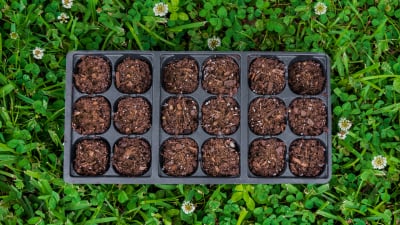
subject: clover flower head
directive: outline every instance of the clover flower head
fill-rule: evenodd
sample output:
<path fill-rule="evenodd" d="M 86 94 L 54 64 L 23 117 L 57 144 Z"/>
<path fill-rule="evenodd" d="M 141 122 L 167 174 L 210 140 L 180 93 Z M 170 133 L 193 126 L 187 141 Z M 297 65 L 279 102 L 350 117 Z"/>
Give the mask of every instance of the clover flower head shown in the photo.
<path fill-rule="evenodd" d="M 181 208 L 185 214 L 192 214 L 190 213 L 194 212 L 195 208 L 195 206 L 192 202 L 188 201 L 184 201 L 182 204 Z"/>
<path fill-rule="evenodd" d="M 57 18 L 58 19 L 60 23 L 67 23 L 69 19 L 69 16 L 65 13 L 64 12 L 60 14 Z"/>
<path fill-rule="evenodd" d="M 340 139 L 344 140 L 346 137 L 348 133 L 348 131 L 346 130 L 340 130 L 337 135 L 338 135 L 339 139 Z"/>
<path fill-rule="evenodd" d="M 19 33 L 13 32 L 10 33 L 10 38 L 14 40 L 18 39 L 19 35 L 17 34 Z"/>
<path fill-rule="evenodd" d="M 73 0 L 62 0 L 62 4 L 64 8 L 70 9 L 71 8 L 73 4 Z"/>
<path fill-rule="evenodd" d="M 165 16 L 168 12 L 168 5 L 164 3 L 160 2 L 161 3 L 156 3 L 154 7 L 153 6 L 153 11 L 156 17 L 157 16 Z"/>
<path fill-rule="evenodd" d="M 32 52 L 34 58 L 37 59 L 42 59 L 42 58 L 44 54 L 44 49 L 43 49 L 39 47 L 35 47 L 35 48 Z"/>
<path fill-rule="evenodd" d="M 221 46 L 221 42 L 220 38 L 213 36 L 213 37 L 208 39 L 207 41 L 209 49 L 212 50 L 213 50 L 218 47 Z"/>
<path fill-rule="evenodd" d="M 342 117 L 342 119 L 341 117 L 338 123 L 339 128 L 342 130 L 348 131 L 351 127 L 352 126 L 352 122 L 351 121 L 347 119 Z"/>
<path fill-rule="evenodd" d="M 379 156 L 375 156 L 372 161 L 372 165 L 374 169 L 383 169 L 385 168 L 387 164 L 387 160 L 386 157 L 385 157 L 381 155 L 377 155 Z"/>
<path fill-rule="evenodd" d="M 326 13 L 327 9 L 327 7 L 325 3 L 321 2 L 317 2 L 315 6 L 314 7 L 315 14 L 320 15 L 322 15 Z"/>

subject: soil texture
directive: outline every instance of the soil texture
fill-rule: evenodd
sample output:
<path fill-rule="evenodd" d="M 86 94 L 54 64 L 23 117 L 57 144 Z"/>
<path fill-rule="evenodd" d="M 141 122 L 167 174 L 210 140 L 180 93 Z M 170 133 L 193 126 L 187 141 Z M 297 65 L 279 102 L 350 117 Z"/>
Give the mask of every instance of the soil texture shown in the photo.
<path fill-rule="evenodd" d="M 290 145 L 289 154 L 289 166 L 292 173 L 297 176 L 301 176 L 314 177 L 319 175 L 323 171 L 325 164 L 325 148 L 319 140 L 313 139 L 299 139 L 295 141 Z"/>
<path fill-rule="evenodd" d="M 164 89 L 168 92 L 174 94 L 186 94 L 194 92 L 197 88 L 199 83 L 198 75 L 199 77 L 199 70 L 198 65 L 195 59 L 187 57 L 181 59 L 172 61 L 166 65 L 163 69 L 163 74 L 162 80 Z"/>
<path fill-rule="evenodd" d="M 162 127 L 166 133 L 175 135 L 182 134 L 191 134 L 197 129 L 198 125 L 198 106 L 196 102 L 192 98 L 186 97 L 169 97 L 165 103 L 162 108 L 161 117 Z"/>
<path fill-rule="evenodd" d="M 97 56 L 83 56 L 80 60 L 77 65 L 76 73 L 73 76 L 75 86 L 80 92 L 90 94 L 104 93 L 110 86 L 111 84 L 111 70 L 110 63 L 105 59 L 101 57 Z"/>
<path fill-rule="evenodd" d="M 323 73 L 322 66 L 318 62 L 310 60 L 306 60 L 308 61 L 304 61 L 293 63 L 289 68 L 289 75 L 288 80 L 289 86 L 294 93 L 302 95 L 315 95 L 321 93 L 325 85 L 326 78 Z"/>
<path fill-rule="evenodd" d="M 114 115 L 114 124 L 116 128 L 120 133 L 125 134 L 142 134 L 146 132 L 150 129 L 151 125 L 151 120 L 152 112 L 150 103 L 146 99 L 142 97 L 126 97 L 119 100 L 116 107 L 116 111 Z"/>
<path fill-rule="evenodd" d="M 207 59 L 203 65 L 203 76 L 202 85 L 203 89 L 212 94 L 224 94 L 233 96 L 237 93 L 239 86 L 239 79 L 240 81 L 239 72 L 239 67 L 233 58 L 226 56 L 220 56 Z"/>
<path fill-rule="evenodd" d="M 202 107 L 202 126 L 205 131 L 210 134 L 215 135 L 228 135 L 234 133 L 238 129 L 240 121 L 240 110 L 239 106 L 237 102 L 234 98 L 230 97 L 223 97 L 219 96 L 210 99 L 205 102 Z"/>
<path fill-rule="evenodd" d="M 272 59 L 264 57 L 257 57 L 251 64 L 248 77 L 249 79 L 250 88 L 254 93 L 264 95 L 273 95 L 282 92 L 285 86 L 285 68 L 283 63 L 276 59 Z"/>
<path fill-rule="evenodd" d="M 116 171 L 120 174 L 126 176 L 140 176 L 147 172 L 150 166 L 151 158 L 151 150 L 150 145 L 145 139 L 139 138 L 131 138 L 123 137 L 117 141 L 117 142 L 114 146 L 114 154 L 112 159 L 112 163 Z"/>
<path fill-rule="evenodd" d="M 86 176 L 95 176 L 103 174 L 108 169 L 109 165 L 109 149 L 107 144 L 104 140 L 100 139 L 84 139 L 75 144 L 75 150 L 74 169 L 78 174 Z"/>
<path fill-rule="evenodd" d="M 323 131 L 327 131 L 327 112 L 326 107 L 322 100 L 314 98 L 304 99 L 297 98 L 290 105 L 288 112 L 289 124 L 293 132 L 298 135 L 313 136 L 320 135 Z"/>
<path fill-rule="evenodd" d="M 78 99 L 74 104 L 73 109 L 72 128 L 80 134 L 84 135 L 95 134 L 99 134 L 103 133 L 110 127 L 111 113 L 111 108 L 109 103 L 105 97 L 99 96 L 94 97 L 83 97 Z"/>
<path fill-rule="evenodd" d="M 205 173 L 210 176 L 238 176 L 240 169 L 240 158 L 238 148 L 235 143 L 233 139 L 229 138 L 211 138 L 204 143 L 202 147 L 202 168 Z"/>
<path fill-rule="evenodd" d="M 270 177 L 279 175 L 285 168 L 285 161 L 286 147 L 283 141 L 275 138 L 269 139 L 258 139 L 252 142 L 250 146 L 249 159 L 249 167 L 252 173 L 258 176 Z"/>
<path fill-rule="evenodd" d="M 170 176 L 189 176 L 194 173 L 197 168 L 198 149 L 198 145 L 193 139 L 189 138 L 170 138 L 163 143 L 161 148 L 162 168 L 165 173 Z"/>
<path fill-rule="evenodd" d="M 151 70 L 149 64 L 143 60 L 139 59 L 126 58 L 122 62 L 118 64 L 115 74 L 115 80 L 116 88 L 123 93 L 132 94 L 138 94 L 145 93 L 151 87 L 152 79 Z"/>
<path fill-rule="evenodd" d="M 275 98 L 257 98 L 252 101 L 249 107 L 248 118 L 251 131 L 258 135 L 277 135 L 281 133 L 285 130 L 286 126 L 286 109 L 285 104 L 282 100 Z"/>

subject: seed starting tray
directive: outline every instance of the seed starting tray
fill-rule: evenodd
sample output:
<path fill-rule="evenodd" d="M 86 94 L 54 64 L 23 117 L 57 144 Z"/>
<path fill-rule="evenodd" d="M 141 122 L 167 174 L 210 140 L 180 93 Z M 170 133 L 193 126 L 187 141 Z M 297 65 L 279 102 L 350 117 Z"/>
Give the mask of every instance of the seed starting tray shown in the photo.
<path fill-rule="evenodd" d="M 216 52 L 199 51 L 187 52 L 159 51 L 74 51 L 68 53 L 66 65 L 65 127 L 64 148 L 64 180 L 69 183 L 106 184 L 204 184 L 242 184 L 247 183 L 256 184 L 297 183 L 326 183 L 331 179 L 332 169 L 331 129 L 330 71 L 330 59 L 326 54 L 320 53 L 286 52 L 238 52 L 234 51 Z M 211 135 L 205 132 L 201 125 L 201 105 L 210 98 L 216 96 L 205 91 L 202 87 L 202 64 L 208 57 L 228 56 L 233 58 L 239 66 L 240 85 L 236 94 L 232 96 L 240 105 L 240 124 L 236 132 L 230 135 Z M 250 130 L 248 122 L 248 110 L 251 101 L 258 97 L 275 97 L 280 99 L 284 102 L 287 109 L 293 100 L 299 98 L 320 98 L 326 107 L 327 117 L 327 129 L 321 134 L 317 136 L 303 136 L 294 134 L 291 129 L 286 112 L 286 127 L 284 131 L 277 135 L 260 136 L 255 134 Z M 162 86 L 161 75 L 163 66 L 172 59 L 187 57 L 195 59 L 198 65 L 199 73 L 199 86 L 193 93 L 182 95 L 197 100 L 199 121 L 197 129 L 191 135 L 169 135 L 161 128 L 161 108 L 166 99 L 177 95 L 166 92 Z M 233 138 L 240 156 L 239 175 L 232 177 L 213 177 L 206 174 L 202 168 L 202 145 L 208 139 L 215 137 Z M 72 128 L 72 120 L 74 103 L 80 98 L 86 96 L 104 96 L 109 102 L 111 106 L 111 121 L 110 126 L 103 134 L 89 135 L 81 135 Z M 112 164 L 114 144 L 122 137 L 139 137 L 147 140 L 151 147 L 151 161 L 148 171 L 141 176 L 124 176 L 116 172 Z M 197 167 L 194 173 L 189 176 L 181 177 L 168 176 L 162 169 L 160 152 L 160 148 L 163 142 L 172 137 L 182 138 L 186 137 L 191 138 L 197 142 L 198 148 L 198 154 Z M 123 96 L 144 97 L 151 105 L 152 112 L 151 127 L 148 131 L 141 135 L 127 135 L 119 133 L 116 129 L 112 119 L 115 112 L 115 102 Z M 250 145 L 253 141 L 260 138 L 278 138 L 286 144 L 285 161 L 285 166 L 282 172 L 276 176 L 270 177 L 255 176 L 249 169 L 248 156 Z M 74 85 L 73 75 L 81 56 L 102 56 L 109 62 L 111 67 L 111 85 L 105 92 L 97 94 L 85 94 L 78 91 Z M 284 63 L 285 71 L 285 86 L 282 92 L 275 95 L 259 95 L 253 92 L 249 87 L 248 75 L 251 62 L 258 57 L 265 57 L 279 60 Z M 318 139 L 325 148 L 325 165 L 321 173 L 314 177 L 297 176 L 292 173 L 289 167 L 290 160 L 289 155 L 291 143 L 298 139 Z M 149 90 L 142 94 L 126 94 L 119 92 L 115 85 L 115 73 L 117 65 L 126 57 L 144 59 L 149 62 L 152 75 L 152 84 Z M 75 146 L 80 139 L 101 138 L 108 143 L 109 153 L 107 170 L 103 174 L 95 176 L 80 175 L 74 170 Z M 311 59 L 320 64 L 326 78 L 325 85 L 322 92 L 316 95 L 298 95 L 291 90 L 288 84 L 288 73 L 289 67 L 292 63 Z"/>

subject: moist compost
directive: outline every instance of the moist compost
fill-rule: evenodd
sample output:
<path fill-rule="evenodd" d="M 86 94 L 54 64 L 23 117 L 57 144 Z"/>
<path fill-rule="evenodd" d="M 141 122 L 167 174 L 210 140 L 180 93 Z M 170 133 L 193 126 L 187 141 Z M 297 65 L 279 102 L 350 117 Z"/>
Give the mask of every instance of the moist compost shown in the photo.
<path fill-rule="evenodd" d="M 282 100 L 275 98 L 257 98 L 252 101 L 249 107 L 248 118 L 249 116 L 249 123 L 251 131 L 258 135 L 276 135 L 281 133 L 285 130 L 286 126 L 285 115 L 286 117 L 286 108 L 284 103 Z"/>
<path fill-rule="evenodd" d="M 163 76 L 162 78 L 163 82 L 163 86 L 166 91 L 173 94 L 186 94 L 194 92 L 197 89 L 199 81 L 198 77 L 199 71 L 198 66 L 195 59 L 187 57 L 181 59 L 175 60 L 167 64 L 163 69 Z"/>
<path fill-rule="evenodd" d="M 151 152 L 150 145 L 145 139 L 139 138 L 132 138 L 122 137 L 114 146 L 114 152 L 113 156 L 112 161 L 113 166 L 118 173 L 125 176 L 140 176 L 147 172 L 150 166 L 151 158 Z"/>
<path fill-rule="evenodd" d="M 319 140 L 313 139 L 299 139 L 295 141 L 290 145 L 289 154 L 289 166 L 292 173 L 297 176 L 301 176 L 314 177 L 319 175 L 323 171 L 325 164 L 325 148 Z"/>
<path fill-rule="evenodd" d="M 209 99 L 202 105 L 202 126 L 205 131 L 210 134 L 217 135 L 228 135 L 234 133 L 238 129 L 240 121 L 240 109 L 238 104 L 234 98 L 230 97 L 223 97 L 220 96 Z"/>
<path fill-rule="evenodd" d="M 114 124 L 116 128 L 120 133 L 125 134 L 142 134 L 149 130 L 151 126 L 151 106 L 145 98 L 141 97 L 126 97 L 119 100 L 116 107 L 116 111 L 114 115 Z"/>
<path fill-rule="evenodd" d="M 84 97 L 80 98 L 74 103 L 73 107 L 72 128 L 80 134 L 84 135 L 95 134 L 99 134 L 103 133 L 110 127 L 111 113 L 111 108 L 109 102 L 104 97 L 100 96 L 94 97 Z"/>
<path fill-rule="evenodd" d="M 250 146 L 249 159 L 249 167 L 252 173 L 258 176 L 270 177 L 279 175 L 284 169 L 285 165 L 285 161 L 286 147 L 283 141 L 275 138 L 269 139 L 258 139 L 252 142 Z"/>
<path fill-rule="evenodd" d="M 103 58 L 98 56 L 83 56 L 79 61 L 77 65 L 76 72 L 73 76 L 74 84 L 77 89 L 82 93 L 93 94 L 105 92 L 109 87 L 111 83 L 111 68 L 109 62 Z"/>
<path fill-rule="evenodd" d="M 222 94 L 233 95 L 237 93 L 239 86 L 239 67 L 233 58 L 226 56 L 220 56 L 218 57 L 213 57 L 206 60 L 203 65 L 203 76 L 202 85 L 203 89 L 212 94 Z"/>
<path fill-rule="evenodd" d="M 170 176 L 189 176 L 194 173 L 197 168 L 198 149 L 198 145 L 193 139 L 189 138 L 170 138 L 163 143 L 161 148 L 162 168 L 165 173 Z"/>
<path fill-rule="evenodd" d="M 84 139 L 80 141 L 75 145 L 75 150 L 74 169 L 78 174 L 86 176 L 94 176 L 103 174 L 108 169 L 109 157 L 109 151 L 107 143 L 101 139 Z"/>
<path fill-rule="evenodd" d="M 326 79 L 323 72 L 322 67 L 318 62 L 310 60 L 306 60 L 308 61 L 304 61 L 293 63 L 289 68 L 289 75 L 288 80 L 289 86 L 292 91 L 297 94 L 304 95 L 315 95 L 321 93 L 325 85 L 325 81 Z"/>
<path fill-rule="evenodd" d="M 320 135 L 323 131 L 327 131 L 327 112 L 326 107 L 322 100 L 314 98 L 308 99 L 295 99 L 290 105 L 288 112 L 289 124 L 293 132 L 298 135 L 313 136 Z"/>
<path fill-rule="evenodd" d="M 175 135 L 182 134 L 191 134 L 197 129 L 198 125 L 198 106 L 196 102 L 192 98 L 186 97 L 170 97 L 165 103 L 162 108 L 161 117 L 162 127 L 166 133 Z"/>
<path fill-rule="evenodd" d="M 240 166 L 239 152 L 235 143 L 233 139 L 229 138 L 211 138 L 206 141 L 203 145 L 202 150 L 202 168 L 205 173 L 210 176 L 239 176 Z"/>
<path fill-rule="evenodd" d="M 146 92 L 151 86 L 152 80 L 151 70 L 149 64 L 143 60 L 139 59 L 125 58 L 117 67 L 115 74 L 115 83 L 116 87 L 120 92 L 130 94 L 138 94 Z"/>
<path fill-rule="evenodd" d="M 257 94 L 268 95 L 278 94 L 278 93 L 282 92 L 285 86 L 285 69 L 283 63 L 276 59 L 272 59 L 264 57 L 257 57 L 251 64 L 248 76 L 249 80 L 250 88 L 253 92 Z"/>

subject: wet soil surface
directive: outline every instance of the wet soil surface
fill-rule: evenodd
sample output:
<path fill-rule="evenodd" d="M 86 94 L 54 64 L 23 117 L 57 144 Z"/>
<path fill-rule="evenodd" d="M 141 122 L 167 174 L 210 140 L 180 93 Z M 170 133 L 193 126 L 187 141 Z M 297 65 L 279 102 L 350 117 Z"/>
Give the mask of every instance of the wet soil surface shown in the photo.
<path fill-rule="evenodd" d="M 149 64 L 143 60 L 139 59 L 126 58 L 118 65 L 116 70 L 115 77 L 116 88 L 123 93 L 132 94 L 138 94 L 146 92 L 151 86 L 152 80 L 151 70 Z"/>
<path fill-rule="evenodd" d="M 325 164 L 325 148 L 319 140 L 313 139 L 299 139 L 291 143 L 289 151 L 289 165 L 291 172 L 297 176 L 301 176 L 314 177 L 319 175 L 323 171 Z"/>
<path fill-rule="evenodd" d="M 262 57 L 257 58 L 251 63 L 248 77 L 249 79 L 250 89 L 257 94 L 268 95 L 278 94 L 284 90 L 285 84 L 285 68 L 283 63 L 276 59 L 273 59 Z"/>
<path fill-rule="evenodd" d="M 119 100 L 116 107 L 116 111 L 114 115 L 114 124 L 116 128 L 120 133 L 127 134 L 142 134 L 146 132 L 150 129 L 151 125 L 151 119 L 152 113 L 151 106 L 145 98 L 139 97 L 126 97 Z"/>
<path fill-rule="evenodd" d="M 75 150 L 74 169 L 78 174 L 86 176 L 94 176 L 103 174 L 108 169 L 109 165 L 109 151 L 107 143 L 101 139 L 85 139 L 78 142 L 75 146 Z"/>
<path fill-rule="evenodd" d="M 114 146 L 114 154 L 112 159 L 112 163 L 116 171 L 120 174 L 126 176 L 140 176 L 147 172 L 150 166 L 151 158 L 151 150 L 150 145 L 145 139 L 139 138 L 127 138 L 125 137 L 118 140 L 118 141 Z"/>
<path fill-rule="evenodd" d="M 250 129 L 257 135 L 276 135 L 281 133 L 285 130 L 286 126 L 286 108 L 284 103 L 282 100 L 275 98 L 257 98 L 252 101 L 249 107 L 249 111 L 248 113 Z"/>
<path fill-rule="evenodd" d="M 104 97 L 100 96 L 94 97 L 83 97 L 79 99 L 74 103 L 73 107 L 72 128 L 77 132 L 84 135 L 95 134 L 99 134 L 103 133 L 110 127 L 111 113 L 111 108 L 109 102 Z"/>
<path fill-rule="evenodd" d="M 176 135 L 181 134 L 191 134 L 197 129 L 198 125 L 198 106 L 196 102 L 192 98 L 186 97 L 170 97 L 165 103 L 162 108 L 161 117 L 162 127 L 167 134 L 172 134 Z"/>
<path fill-rule="evenodd" d="M 283 141 L 275 138 L 269 139 L 258 139 L 252 142 L 250 146 L 249 159 L 249 167 L 252 173 L 258 176 L 270 177 L 279 175 L 285 168 L 285 161 L 286 147 Z"/>
<path fill-rule="evenodd" d="M 109 87 L 111 83 L 111 70 L 110 63 L 103 58 L 98 56 L 83 56 L 80 60 L 77 65 L 76 72 L 73 76 L 75 86 L 80 92 L 89 94 L 93 94 L 105 92 Z"/>
<path fill-rule="evenodd" d="M 198 145 L 193 139 L 189 138 L 170 138 L 163 143 L 161 148 L 162 168 L 165 173 L 170 176 L 189 176 L 194 173 L 197 168 L 198 156 Z"/>
<path fill-rule="evenodd" d="M 240 78 L 239 75 L 240 70 L 238 65 L 233 58 L 226 56 L 216 57 L 210 58 L 205 61 L 203 65 L 203 76 L 202 85 L 203 89 L 212 94 L 222 94 L 234 96 L 238 91 Z"/>
<path fill-rule="evenodd" d="M 172 61 L 166 65 L 163 69 L 163 74 L 162 80 L 164 89 L 168 92 L 174 94 L 186 94 L 194 92 L 197 88 L 199 83 L 199 71 L 198 66 L 195 59 L 191 58 L 183 58 L 181 59 Z"/>
<path fill-rule="evenodd" d="M 322 66 L 317 62 L 310 60 L 306 60 L 308 61 L 303 61 L 292 64 L 289 68 L 289 75 L 288 80 L 289 86 L 294 93 L 302 95 L 315 95 L 321 93 L 324 87 L 326 79 L 322 70 Z"/>

